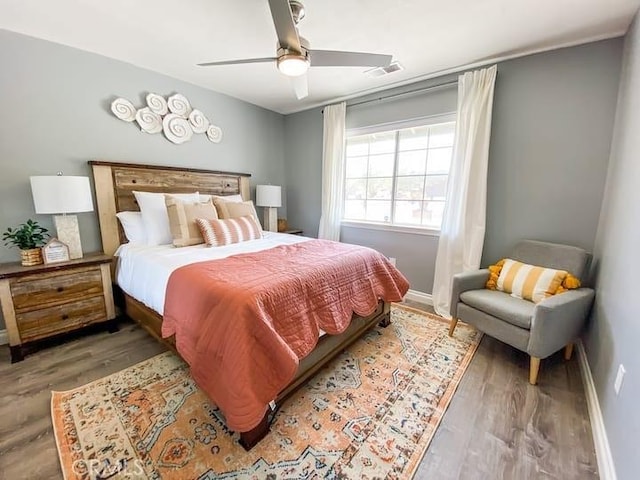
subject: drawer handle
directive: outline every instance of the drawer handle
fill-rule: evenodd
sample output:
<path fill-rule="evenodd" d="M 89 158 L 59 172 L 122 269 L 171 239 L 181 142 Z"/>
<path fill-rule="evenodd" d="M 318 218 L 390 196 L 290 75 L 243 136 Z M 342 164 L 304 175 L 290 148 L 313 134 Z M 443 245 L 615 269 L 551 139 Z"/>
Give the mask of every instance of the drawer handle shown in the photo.
<path fill-rule="evenodd" d="M 63 314 L 62 316 L 62 320 L 67 320 L 69 318 L 68 314 Z"/>
<path fill-rule="evenodd" d="M 65 289 L 61 286 L 57 287 L 57 292 L 61 292 Z"/>

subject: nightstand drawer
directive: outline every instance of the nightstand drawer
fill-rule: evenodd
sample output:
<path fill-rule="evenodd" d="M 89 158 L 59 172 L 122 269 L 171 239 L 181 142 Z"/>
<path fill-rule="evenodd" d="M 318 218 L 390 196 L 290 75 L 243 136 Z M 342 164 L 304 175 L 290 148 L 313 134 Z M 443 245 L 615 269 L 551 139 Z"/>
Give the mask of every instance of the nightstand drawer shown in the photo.
<path fill-rule="evenodd" d="M 107 319 L 107 312 L 103 295 L 101 294 L 68 304 L 64 304 L 16 314 L 16 320 L 22 341 L 28 341 L 48 336 L 57 332 L 64 332 Z"/>
<path fill-rule="evenodd" d="M 77 301 L 86 298 L 102 294 L 103 290 L 101 270 L 99 266 L 92 266 L 68 271 L 44 273 L 36 275 L 25 276 L 11 280 L 11 291 L 14 307 L 17 314 Z"/>

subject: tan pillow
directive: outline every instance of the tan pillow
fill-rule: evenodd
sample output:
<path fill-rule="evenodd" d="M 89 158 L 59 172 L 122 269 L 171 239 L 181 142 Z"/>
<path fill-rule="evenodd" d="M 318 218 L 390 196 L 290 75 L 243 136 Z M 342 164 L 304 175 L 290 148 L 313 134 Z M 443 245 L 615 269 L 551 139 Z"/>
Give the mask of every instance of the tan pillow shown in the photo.
<path fill-rule="evenodd" d="M 262 231 L 258 223 L 253 216 L 249 215 L 243 217 L 215 220 L 210 220 L 197 218 L 196 222 L 201 231 L 207 246 L 221 246 L 262 238 Z"/>
<path fill-rule="evenodd" d="M 173 238 L 173 246 L 180 247 L 195 245 L 204 243 L 204 240 L 196 223 L 196 218 L 201 218 L 215 220 L 218 218 L 216 209 L 211 201 L 196 203 L 190 203 L 184 202 L 174 197 L 167 196 L 165 199 L 169 221 L 170 230 Z"/>
<path fill-rule="evenodd" d="M 234 203 L 243 203 L 240 201 L 238 201 L 234 198 L 226 201 L 223 197 L 212 196 L 212 200 L 214 204 L 218 214 L 218 219 L 225 219 L 229 218 L 228 205 Z"/>
<path fill-rule="evenodd" d="M 248 215 L 252 215 L 259 221 L 255 207 L 252 201 L 238 202 L 228 202 L 214 198 L 214 202 L 220 219 L 236 218 Z"/>
<path fill-rule="evenodd" d="M 237 203 L 233 203 L 227 202 L 227 209 L 229 218 L 236 218 L 249 215 L 253 216 L 260 224 L 258 217 L 255 207 L 252 201 L 247 201 L 245 202 Z"/>

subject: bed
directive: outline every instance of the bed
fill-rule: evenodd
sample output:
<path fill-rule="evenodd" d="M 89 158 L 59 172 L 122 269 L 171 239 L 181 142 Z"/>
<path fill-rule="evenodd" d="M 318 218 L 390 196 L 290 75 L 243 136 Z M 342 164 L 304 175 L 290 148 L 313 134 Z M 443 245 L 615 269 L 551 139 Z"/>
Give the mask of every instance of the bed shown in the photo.
<path fill-rule="evenodd" d="M 139 210 L 132 192 L 136 190 L 155 192 L 189 193 L 195 191 L 211 195 L 240 195 L 245 199 L 249 199 L 249 174 L 171 167 L 99 161 L 89 161 L 93 174 L 103 248 L 106 254 L 114 255 L 119 248 L 123 259 L 136 249 L 131 247 L 127 252 L 126 239 L 116 217 L 117 212 Z M 274 400 L 279 404 L 341 351 L 359 338 L 368 330 L 378 324 L 386 326 L 390 323 L 390 303 L 379 300 L 374 311 L 367 315 L 353 315 L 347 329 L 338 335 L 322 335 L 314 349 L 300 360 L 293 379 L 281 389 Z M 163 318 L 158 307 L 163 301 L 157 300 L 154 309 L 148 305 L 154 305 L 152 301 L 138 294 L 129 294 L 122 291 L 121 308 L 124 314 L 137 322 L 153 336 L 179 355 L 175 335 L 164 339 L 162 334 Z M 249 450 L 268 433 L 270 417 L 274 403 L 270 407 L 264 404 L 265 414 L 256 426 L 239 432 L 241 445 Z M 274 234 L 265 234 L 265 242 L 296 244 L 305 238 Z M 131 293 L 135 291 L 131 283 L 125 289 Z M 112 270 L 115 279 L 116 264 Z"/>

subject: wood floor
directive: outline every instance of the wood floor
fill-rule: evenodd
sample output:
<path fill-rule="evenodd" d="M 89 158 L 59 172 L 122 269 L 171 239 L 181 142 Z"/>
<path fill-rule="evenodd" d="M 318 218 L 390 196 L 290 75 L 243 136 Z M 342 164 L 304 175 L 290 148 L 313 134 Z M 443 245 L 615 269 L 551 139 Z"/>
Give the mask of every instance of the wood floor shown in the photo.
<path fill-rule="evenodd" d="M 576 357 L 565 363 L 560 353 L 542 361 L 538 387 L 528 385 L 528 356 L 485 335 L 415 476 L 415 480 L 484 479 L 527 480 L 539 479 L 586 480 L 598 478 L 595 454 L 585 398 Z M 62 478 L 50 420 L 50 391 L 71 389 L 120 370 L 163 351 L 164 347 L 135 325 L 124 323 L 116 334 L 96 333 L 27 356 L 23 362 L 11 365 L 7 346 L 0 348 L 0 479 L 52 480 Z"/>

